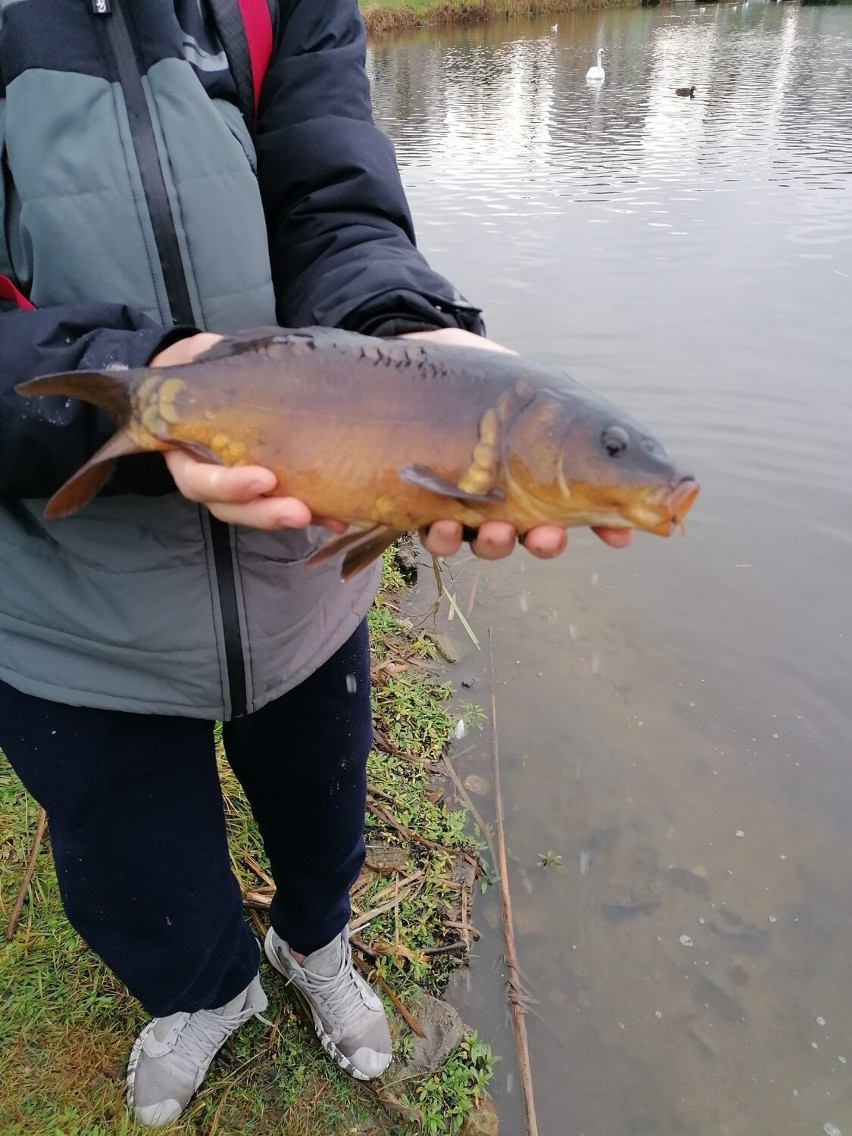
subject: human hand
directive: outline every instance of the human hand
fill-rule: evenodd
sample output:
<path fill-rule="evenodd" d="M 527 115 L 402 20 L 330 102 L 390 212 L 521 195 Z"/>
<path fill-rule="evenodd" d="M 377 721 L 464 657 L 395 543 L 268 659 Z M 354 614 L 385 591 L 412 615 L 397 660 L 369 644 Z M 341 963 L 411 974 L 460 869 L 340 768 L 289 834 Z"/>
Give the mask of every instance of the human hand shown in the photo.
<path fill-rule="evenodd" d="M 494 560 L 508 556 L 515 547 L 518 535 L 513 526 L 501 521 L 485 521 L 479 529 L 470 547 L 479 558 Z M 462 524 L 451 521 L 438 521 L 420 532 L 421 544 L 435 557 L 448 557 L 454 555 L 461 547 L 463 536 Z M 543 524 L 531 528 L 523 539 L 523 546 L 537 558 L 548 559 L 561 554 L 567 546 L 567 532 L 559 526 Z M 476 347 L 516 354 L 512 350 L 486 338 L 460 329 L 451 328 L 408 333 L 404 338 L 418 338 L 451 345 Z M 632 530 L 594 526 L 592 530 L 604 543 L 613 548 L 624 548 L 632 542 Z"/>
<path fill-rule="evenodd" d="M 296 498 L 267 496 L 276 488 L 277 480 L 273 471 L 261 466 L 228 467 L 200 460 L 181 450 L 172 450 L 163 455 L 178 489 L 188 500 L 205 505 L 213 516 L 228 524 L 237 524 L 271 531 L 292 528 L 303 528 L 310 524 L 320 524 L 336 533 L 345 531 L 347 526 L 344 522 L 313 517 L 308 506 Z M 189 363 L 220 340 L 222 336 L 209 333 L 199 333 L 176 342 L 159 353 L 151 360 L 150 367 L 172 366 Z"/>
<path fill-rule="evenodd" d="M 152 357 L 149 367 L 161 367 L 185 364 L 189 363 L 222 340 L 222 335 L 210 333 L 198 333 L 176 341 Z"/>

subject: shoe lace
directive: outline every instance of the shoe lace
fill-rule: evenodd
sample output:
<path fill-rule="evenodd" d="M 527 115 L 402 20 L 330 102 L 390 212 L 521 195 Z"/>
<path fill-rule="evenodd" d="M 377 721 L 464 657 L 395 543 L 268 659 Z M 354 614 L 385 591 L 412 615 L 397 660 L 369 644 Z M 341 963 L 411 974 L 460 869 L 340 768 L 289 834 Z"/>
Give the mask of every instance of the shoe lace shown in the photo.
<path fill-rule="evenodd" d="M 200 1010 L 186 1015 L 183 1021 L 176 1022 L 174 1028 L 177 1034 L 176 1044 L 172 1052 L 172 1061 L 186 1073 L 193 1074 L 201 1064 L 208 1063 L 234 1030 L 253 1017 L 262 1017 L 253 1008 L 249 1007 L 237 1013 L 227 1016 L 207 1010 Z"/>
<path fill-rule="evenodd" d="M 299 976 L 299 983 L 307 988 L 308 992 L 316 997 L 329 1017 L 333 1017 L 335 1024 L 342 1035 L 346 1030 L 361 1014 L 363 1006 L 368 1005 L 367 996 L 351 961 L 351 952 L 347 943 L 343 950 L 343 956 L 339 970 L 336 974 L 329 976 L 319 975 L 303 967 Z"/>

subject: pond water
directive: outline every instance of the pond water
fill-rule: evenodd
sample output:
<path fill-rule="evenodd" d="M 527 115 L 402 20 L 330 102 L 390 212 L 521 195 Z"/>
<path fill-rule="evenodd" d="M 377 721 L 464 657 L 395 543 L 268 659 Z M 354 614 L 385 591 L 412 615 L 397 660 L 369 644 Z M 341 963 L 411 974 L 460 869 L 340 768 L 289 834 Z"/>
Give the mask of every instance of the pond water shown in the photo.
<path fill-rule="evenodd" d="M 424 252 L 485 312 L 491 336 L 539 360 L 557 364 L 633 412 L 703 484 L 683 540 L 638 535 L 628 551 L 609 550 L 588 533 L 574 532 L 566 555 L 545 564 L 521 553 L 492 567 L 462 554 L 451 563 L 456 594 L 484 646 L 479 652 L 443 608 L 440 624 L 464 650 L 451 677 L 475 683 L 466 694 L 490 711 L 487 627 L 492 625 L 498 731 L 518 956 L 533 1003 L 527 1021 L 541 1136 L 852 1135 L 852 690 L 852 474 L 852 7 L 751 2 L 738 4 L 674 4 L 418 34 L 372 45 L 369 62 L 378 120 L 394 139 Z M 501 1056 L 493 1086 L 505 1133 L 524 1130 L 512 1034 L 504 1002 L 499 888 L 489 888 L 474 913 L 482 935 L 471 970 L 451 991 L 455 1003 Z M 459 776 L 492 778 L 488 727 L 455 744 Z M 585 73 L 599 44 L 609 53 L 603 85 L 586 84 Z M 413 610 L 425 613 L 435 596 L 432 575 L 424 572 Z M 493 816 L 493 798 L 473 797 L 486 819 Z M 675 97 L 674 87 L 695 84 L 694 99 Z M 548 851 L 562 864 L 539 865 Z"/>

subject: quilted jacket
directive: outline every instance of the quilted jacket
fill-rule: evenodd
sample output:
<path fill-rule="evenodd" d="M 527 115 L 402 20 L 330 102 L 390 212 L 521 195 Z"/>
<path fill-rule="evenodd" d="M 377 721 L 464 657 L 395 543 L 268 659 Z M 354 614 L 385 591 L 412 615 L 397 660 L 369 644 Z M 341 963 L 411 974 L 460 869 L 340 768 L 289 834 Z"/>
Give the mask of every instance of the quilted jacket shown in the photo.
<path fill-rule="evenodd" d="M 239 103 L 233 65 L 219 38 L 220 0 L 0 0 L 0 143 L 4 176 L 0 188 L 0 271 L 6 278 L 0 316 L 0 679 L 29 694 L 78 705 L 224 719 L 252 712 L 301 681 L 337 649 L 362 619 L 376 592 L 376 570 L 341 585 L 335 562 L 308 573 L 301 562 L 327 533 L 316 528 L 275 534 L 224 525 L 177 493 L 160 454 L 123 459 L 102 495 L 74 516 L 49 522 L 41 515 L 47 498 L 113 431 L 100 411 L 74 400 L 21 398 L 12 389 L 20 380 L 59 371 L 145 364 L 170 341 L 198 330 L 225 332 L 276 322 L 287 328 L 320 324 L 384 335 L 421 327 L 459 326 L 481 332 L 480 313 L 428 265 L 418 250 L 391 143 L 372 121 L 364 31 L 355 0 L 282 1 L 273 56 L 264 81 L 256 126 Z"/>

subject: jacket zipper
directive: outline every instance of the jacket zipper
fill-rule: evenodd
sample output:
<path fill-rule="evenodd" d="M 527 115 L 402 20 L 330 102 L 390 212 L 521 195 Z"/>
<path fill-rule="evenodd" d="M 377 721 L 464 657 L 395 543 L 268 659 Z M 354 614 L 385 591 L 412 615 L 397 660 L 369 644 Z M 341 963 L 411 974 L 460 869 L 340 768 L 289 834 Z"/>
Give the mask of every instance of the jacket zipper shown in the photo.
<path fill-rule="evenodd" d="M 92 14 L 104 18 L 102 22 L 115 66 L 116 77 L 124 95 L 134 149 L 163 274 L 171 316 L 175 323 L 195 326 L 195 319 L 173 216 L 157 147 L 153 124 L 142 80 L 142 69 L 121 0 L 90 0 Z M 247 713 L 247 691 L 232 543 L 233 537 L 229 526 L 209 515 L 212 552 L 222 620 L 226 667 L 232 716 L 239 717 Z"/>

